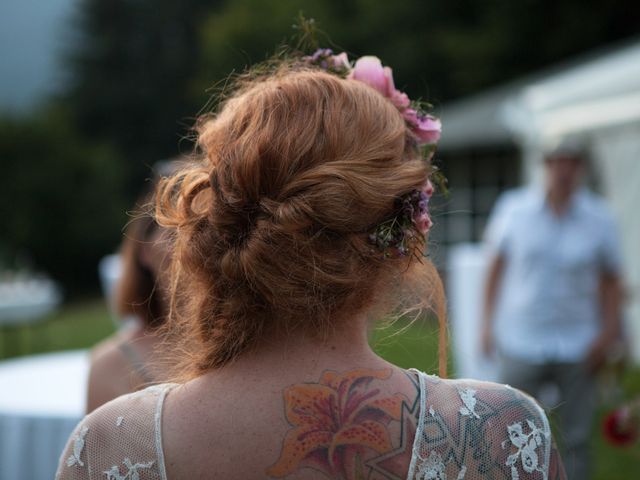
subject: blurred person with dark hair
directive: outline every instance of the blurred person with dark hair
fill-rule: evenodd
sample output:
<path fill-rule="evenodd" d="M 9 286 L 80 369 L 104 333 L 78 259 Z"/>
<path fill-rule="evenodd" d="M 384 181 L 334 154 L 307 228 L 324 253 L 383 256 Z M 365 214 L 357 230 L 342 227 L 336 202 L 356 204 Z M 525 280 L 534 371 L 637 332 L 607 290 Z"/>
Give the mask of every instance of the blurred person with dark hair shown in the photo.
<path fill-rule="evenodd" d="M 116 314 L 125 324 L 113 335 L 104 340 L 92 349 L 87 398 L 87 413 L 92 411 L 103 404 L 119 396 L 147 386 L 157 380 L 154 351 L 160 340 L 158 329 L 164 322 L 168 313 L 167 300 L 167 285 L 164 278 L 169 261 L 169 251 L 166 230 L 159 226 L 149 213 L 141 213 L 153 200 L 153 193 L 147 193 L 137 202 L 135 215 L 127 225 L 120 251 L 121 273 L 114 287 L 114 308 Z"/>
<path fill-rule="evenodd" d="M 588 449 L 596 403 L 595 375 L 605 362 L 609 351 L 618 341 L 620 333 L 621 273 L 621 253 L 615 222 L 605 203 L 580 185 L 586 166 L 586 153 L 578 143 L 565 141 L 546 155 L 544 162 L 546 182 L 544 189 L 529 187 L 506 193 L 498 200 L 488 227 L 486 238 L 491 256 L 486 287 L 483 317 L 482 348 L 486 354 L 498 353 L 500 380 L 537 397 L 545 385 L 555 384 L 560 394 L 558 413 L 569 479 L 588 480 L 591 471 Z"/>

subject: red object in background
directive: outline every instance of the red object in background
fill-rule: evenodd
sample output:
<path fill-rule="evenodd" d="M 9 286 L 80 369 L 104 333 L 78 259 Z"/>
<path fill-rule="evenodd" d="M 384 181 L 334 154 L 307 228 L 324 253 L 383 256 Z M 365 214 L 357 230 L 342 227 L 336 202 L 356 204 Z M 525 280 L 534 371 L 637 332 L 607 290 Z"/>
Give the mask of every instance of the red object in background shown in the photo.
<path fill-rule="evenodd" d="M 637 420 L 627 406 L 613 411 L 604 417 L 602 424 L 602 432 L 606 440 L 614 446 L 628 446 L 634 443 L 638 437 L 638 429 Z"/>

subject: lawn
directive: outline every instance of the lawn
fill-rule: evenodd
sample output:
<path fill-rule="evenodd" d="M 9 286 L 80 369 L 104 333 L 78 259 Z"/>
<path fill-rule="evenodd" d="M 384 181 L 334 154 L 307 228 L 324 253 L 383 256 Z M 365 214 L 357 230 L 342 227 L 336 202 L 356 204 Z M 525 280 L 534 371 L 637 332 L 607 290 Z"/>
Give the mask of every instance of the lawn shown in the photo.
<path fill-rule="evenodd" d="M 0 358 L 58 350 L 88 348 L 114 331 L 115 326 L 103 302 L 99 300 L 93 300 L 66 306 L 31 327 L 0 329 Z M 371 344 L 379 354 L 394 363 L 405 368 L 413 367 L 429 372 L 437 373 L 437 324 L 426 321 L 407 326 L 399 322 L 389 327 L 375 329 L 372 334 Z M 603 440 L 598 428 L 600 418 L 608 407 L 602 407 L 594 430 L 593 443 L 596 471 L 592 480 L 629 480 L 631 474 L 640 467 L 640 446 L 629 449 L 612 447 Z M 640 394 L 640 369 L 629 369 L 622 378 L 622 385 L 627 393 Z"/>
<path fill-rule="evenodd" d="M 0 359 L 21 355 L 53 351 L 86 348 L 94 344 L 114 331 L 115 325 L 103 301 L 99 300 L 91 300 L 68 305 L 40 320 L 35 325 L 27 326 L 3 327 L 0 331 Z"/>

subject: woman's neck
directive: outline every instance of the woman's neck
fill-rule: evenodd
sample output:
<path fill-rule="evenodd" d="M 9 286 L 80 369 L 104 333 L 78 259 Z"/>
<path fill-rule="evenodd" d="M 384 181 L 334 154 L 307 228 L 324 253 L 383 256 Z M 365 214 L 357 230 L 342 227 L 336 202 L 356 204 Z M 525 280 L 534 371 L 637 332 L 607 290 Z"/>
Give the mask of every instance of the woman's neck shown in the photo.
<path fill-rule="evenodd" d="M 300 332 L 291 333 L 287 335 L 275 335 L 265 340 L 257 347 L 243 354 L 231 363 L 211 374 L 216 377 L 225 376 L 246 375 L 249 371 L 253 375 L 293 375 L 307 374 L 314 376 L 327 369 L 341 369 L 364 366 L 374 363 L 386 363 L 372 351 L 369 345 L 366 317 L 352 318 L 348 325 L 323 338 Z"/>

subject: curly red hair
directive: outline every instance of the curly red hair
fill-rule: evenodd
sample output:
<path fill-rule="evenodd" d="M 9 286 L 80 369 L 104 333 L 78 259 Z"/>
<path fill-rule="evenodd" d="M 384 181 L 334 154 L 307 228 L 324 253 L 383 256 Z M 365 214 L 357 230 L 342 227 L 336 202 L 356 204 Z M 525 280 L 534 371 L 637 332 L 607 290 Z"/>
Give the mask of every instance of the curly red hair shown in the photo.
<path fill-rule="evenodd" d="M 319 71 L 288 66 L 268 75 L 247 80 L 222 105 L 218 114 L 199 123 L 199 145 L 205 154 L 159 186 L 156 213 L 159 224 L 175 229 L 175 250 L 173 256 L 171 327 L 181 343 L 182 362 L 189 378 L 224 365 L 259 343 L 263 336 L 303 329 L 321 337 L 335 330 L 350 316 L 381 304 L 380 298 L 402 303 L 411 309 L 436 304 L 443 310 L 442 288 L 433 268 L 425 258 L 421 263 L 414 258 L 386 258 L 368 242 L 368 233 L 393 212 L 395 199 L 425 185 L 431 168 L 420 155 L 399 112 L 387 99 L 365 84 Z M 398 284 L 411 285 L 415 293 L 398 297 Z M 402 282 L 406 276 L 412 276 L 412 282 Z"/>

